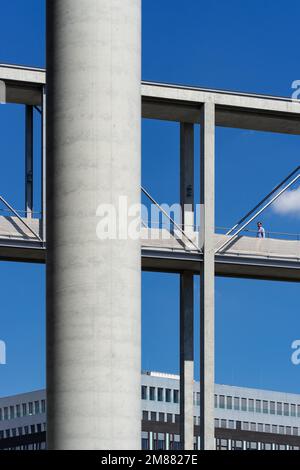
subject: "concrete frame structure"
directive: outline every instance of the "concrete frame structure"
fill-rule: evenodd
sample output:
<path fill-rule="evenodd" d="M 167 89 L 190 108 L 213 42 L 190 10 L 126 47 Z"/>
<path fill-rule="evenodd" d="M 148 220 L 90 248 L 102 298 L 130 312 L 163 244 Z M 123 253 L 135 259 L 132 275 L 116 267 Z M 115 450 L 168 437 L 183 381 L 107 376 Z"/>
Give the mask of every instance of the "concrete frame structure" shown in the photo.
<path fill-rule="evenodd" d="M 191 382 L 192 344 L 192 316 L 191 295 L 193 282 L 191 274 L 201 274 L 201 412 L 202 448 L 208 449 L 213 448 L 213 433 L 214 337 L 214 274 L 223 275 L 294 281 L 300 281 L 300 257 L 299 242 L 267 240 L 258 246 L 256 240 L 241 236 L 225 253 L 214 255 L 219 240 L 214 231 L 214 125 L 300 135 L 300 103 L 286 98 L 274 97 L 144 82 L 142 86 L 142 117 L 147 118 L 177 121 L 181 123 L 181 202 L 185 204 L 191 197 L 185 191 L 192 177 L 192 126 L 196 123 L 201 123 L 201 192 L 202 216 L 201 233 L 198 240 L 202 253 L 179 245 L 175 238 L 161 245 L 142 240 L 142 269 L 181 273 L 181 320 L 183 327 L 181 333 L 181 382 L 184 386 L 183 400 L 181 404 L 181 433 L 185 448 L 190 448 L 190 386 Z M 44 209 L 42 222 L 27 215 L 25 220 L 28 227 L 34 227 L 43 237 L 39 241 L 26 230 L 7 228 L 8 220 L 0 220 L 0 259 L 19 260 L 31 262 L 45 262 L 45 232 L 43 228 L 46 213 Z M 45 117 L 45 90 L 46 78 L 44 70 L 12 66 L 0 66 L 0 79 L 5 82 L 7 102 L 20 103 L 31 106 L 43 106 L 43 113 Z M 74 97 L 74 64 L 64 68 L 61 77 L 50 71 L 50 91 L 52 81 L 61 87 L 57 92 L 61 98 Z M 49 197 L 48 215 L 59 233 L 73 209 L 72 205 L 61 201 L 62 193 L 55 203 Z M 54 427 L 50 431 L 50 447 L 58 447 L 58 438 L 64 447 L 77 447 L 76 438 L 70 437 L 65 442 L 61 431 Z M 52 253 L 56 252 L 68 269 L 70 259 L 56 243 L 53 232 L 47 240 L 50 258 L 58 262 Z M 192 216 L 185 213 L 183 223 L 188 227 Z M 137 190 L 137 177 L 124 192 L 135 186 L 135 201 Z M 65 183 L 69 184 L 68 171 L 61 169 Z M 138 248 L 134 247 L 132 254 L 137 267 Z M 58 128 L 52 129 L 48 122 L 51 136 L 58 132 Z M 136 146 L 126 148 L 131 154 L 137 150 Z M 134 447 L 133 443 L 124 442 L 124 447 Z M 82 445 L 89 448 L 90 442 L 88 438 Z M 75 205 L 81 207 L 82 202 L 79 197 Z M 51 165 L 48 175 L 56 173 Z M 116 86 L 120 86 L 120 79 L 116 76 Z M 43 208 L 45 208 L 45 194 L 43 190 Z M 55 337 L 55 325 L 51 324 L 52 331 Z M 55 94 L 50 99 L 55 106 Z M 43 133 L 45 137 L 46 128 L 44 119 Z M 61 421 L 57 428 L 64 429 Z M 58 207 L 62 216 L 58 220 Z M 139 100 L 135 95 L 135 107 Z M 78 228 L 71 223 L 69 228 Z M 67 239 L 64 248 L 71 242 Z M 51 356 L 55 351 L 50 346 Z M 70 348 L 70 357 L 75 351 Z M 138 132 L 132 140 L 138 139 Z M 28 158 L 31 149 L 28 144 Z M 78 341 L 79 350 L 83 344 Z M 79 130 L 74 124 L 74 132 Z M 129 165 L 128 174 L 133 169 Z M 132 353 L 138 355 L 137 348 Z M 65 118 L 61 114 L 62 124 Z M 44 172 L 44 184 L 47 179 Z M 100 444 L 94 442 L 95 448 Z M 184 167 L 186 161 L 191 162 Z M 61 399 L 65 393 L 61 391 Z M 63 399 L 63 406 L 67 406 Z"/>

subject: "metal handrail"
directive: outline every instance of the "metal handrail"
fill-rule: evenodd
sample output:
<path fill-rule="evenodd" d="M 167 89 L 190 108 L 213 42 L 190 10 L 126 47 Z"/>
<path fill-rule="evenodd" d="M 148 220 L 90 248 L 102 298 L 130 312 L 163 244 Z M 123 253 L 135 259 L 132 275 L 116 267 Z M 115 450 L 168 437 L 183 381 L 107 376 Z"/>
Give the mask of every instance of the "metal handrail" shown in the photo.
<path fill-rule="evenodd" d="M 23 223 L 30 232 L 43 243 L 43 241 L 37 233 L 29 226 L 9 203 L 0 195 L 0 201 L 2 201 L 9 209 L 18 219 L 21 223 Z"/>
<path fill-rule="evenodd" d="M 243 222 L 254 212 L 278 190 L 284 184 L 295 174 L 300 171 L 300 166 L 298 166 L 295 170 L 288 175 L 285 179 L 274 188 L 273 188 L 271 192 L 266 196 L 252 209 L 243 217 L 239 220 L 240 221 L 225 234 L 228 235 L 234 230 Z"/>
<path fill-rule="evenodd" d="M 276 200 L 291 186 L 300 178 L 300 174 L 299 174 L 289 183 L 266 204 L 247 221 L 243 226 L 239 228 L 235 234 L 234 234 L 218 248 L 216 249 L 215 253 L 219 252 L 229 244 L 233 239 L 237 237 L 240 232 L 245 229 L 246 225 L 247 226 L 257 217 L 268 207 Z"/>
<path fill-rule="evenodd" d="M 159 204 L 150 194 L 147 190 L 142 187 L 141 188 L 142 191 L 160 210 L 174 225 L 187 239 L 190 243 L 192 243 L 195 248 L 201 253 L 202 252 L 200 249 L 194 242 L 185 232 L 170 216 Z"/>

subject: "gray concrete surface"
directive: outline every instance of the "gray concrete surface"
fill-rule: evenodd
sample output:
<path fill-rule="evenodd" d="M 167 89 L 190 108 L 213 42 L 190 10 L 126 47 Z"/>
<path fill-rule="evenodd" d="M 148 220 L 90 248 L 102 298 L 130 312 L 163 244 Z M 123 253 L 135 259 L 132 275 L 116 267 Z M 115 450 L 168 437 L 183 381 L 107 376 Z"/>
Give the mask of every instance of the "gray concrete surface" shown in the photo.
<path fill-rule="evenodd" d="M 183 272 L 180 276 L 180 380 L 180 438 L 183 450 L 193 450 L 194 446 L 194 425 L 193 402 L 194 366 L 194 282 L 193 273 L 189 272 Z M 193 236 L 194 232 L 194 128 L 193 124 L 187 123 L 181 123 L 180 130 L 180 194 L 182 213 L 182 226 L 185 233 Z"/>
<path fill-rule="evenodd" d="M 214 260 L 215 248 L 214 244 L 215 222 L 215 218 L 214 214 L 215 210 L 215 107 L 214 103 L 204 103 L 201 113 L 201 130 L 200 143 L 201 147 L 200 164 L 200 225 L 201 229 L 200 236 L 202 241 L 203 261 L 200 267 L 200 417 L 201 449 L 206 450 L 213 450 L 215 447 L 214 432 L 214 373 L 215 369 L 214 354 L 215 347 L 214 328 L 215 282 L 215 264 Z"/>
<path fill-rule="evenodd" d="M 47 359 L 48 449 L 139 449 L 141 444 L 140 435 L 140 383 L 141 354 L 140 333 L 141 298 L 140 293 L 141 271 L 140 240 L 99 240 L 95 232 L 100 219 L 96 214 L 99 204 L 111 204 L 118 208 L 119 196 L 127 196 L 129 205 L 140 202 L 140 127 L 141 9 L 140 0 L 47 0 L 47 243 Z"/>

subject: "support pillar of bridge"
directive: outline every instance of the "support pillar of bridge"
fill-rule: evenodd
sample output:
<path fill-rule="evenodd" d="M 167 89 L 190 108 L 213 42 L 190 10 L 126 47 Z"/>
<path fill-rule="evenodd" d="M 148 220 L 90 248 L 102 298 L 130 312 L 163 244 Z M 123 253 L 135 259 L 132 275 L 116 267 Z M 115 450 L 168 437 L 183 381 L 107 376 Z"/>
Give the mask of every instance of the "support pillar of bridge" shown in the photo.
<path fill-rule="evenodd" d="M 215 273 L 214 252 L 215 248 L 214 243 L 215 223 L 214 219 L 215 193 L 215 107 L 214 103 L 210 102 L 203 103 L 201 114 L 201 130 L 200 143 L 201 147 L 200 182 L 200 239 L 203 246 L 203 262 L 200 269 L 200 417 L 201 449 L 207 450 L 211 450 L 215 448 L 214 430 L 214 369 L 215 365 L 214 358 L 214 293 Z"/>
<path fill-rule="evenodd" d="M 193 398 L 194 376 L 194 280 L 193 273 L 189 272 L 183 272 L 180 276 L 180 437 L 182 449 L 187 450 L 194 450 L 194 411 Z M 190 237 L 193 233 L 194 227 L 194 125 L 189 123 L 181 123 L 180 130 L 180 191 L 182 214 L 182 221 L 183 229 Z"/>
<path fill-rule="evenodd" d="M 101 239 L 100 215 L 109 207 L 118 209 L 121 196 L 125 197 L 129 208 L 140 203 L 141 47 L 141 0 L 47 0 L 47 436 L 49 449 L 124 449 L 140 449 L 141 443 L 140 388 L 141 358 L 140 322 L 141 306 L 141 264 L 139 239 L 117 236 L 113 239 Z M 127 213 L 118 213 L 125 221 L 129 219 Z"/>

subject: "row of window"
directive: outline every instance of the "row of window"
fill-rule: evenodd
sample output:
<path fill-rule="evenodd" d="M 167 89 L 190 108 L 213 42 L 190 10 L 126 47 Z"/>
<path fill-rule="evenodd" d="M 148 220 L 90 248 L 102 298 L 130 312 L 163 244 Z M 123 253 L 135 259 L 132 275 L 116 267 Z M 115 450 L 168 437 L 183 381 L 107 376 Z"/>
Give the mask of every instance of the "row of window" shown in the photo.
<path fill-rule="evenodd" d="M 300 417 L 300 405 L 287 403 L 283 402 L 279 402 L 264 400 L 239 397 L 228 396 L 222 395 L 215 395 L 215 408 L 252 412 L 261 413 L 284 416 Z"/>
<path fill-rule="evenodd" d="M 300 450 L 300 446 L 294 446 L 283 444 L 268 443 L 264 443 L 249 441 L 234 440 L 220 439 L 216 439 L 216 450 L 296 450 Z"/>
<path fill-rule="evenodd" d="M 145 386 L 143 385 L 141 389 L 141 396 L 142 400 L 146 400 L 163 402 L 174 403 L 179 403 L 179 390 L 175 389 L 165 388 L 159 387 Z"/>
<path fill-rule="evenodd" d="M 45 400 L 37 400 L 37 401 L 25 403 L 14 405 L 7 407 L 0 408 L 0 421 L 7 420 L 11 420 L 17 418 L 45 413 L 46 409 L 46 405 Z"/>
<path fill-rule="evenodd" d="M 278 425 L 273 425 L 261 423 L 249 422 L 237 422 L 233 420 L 219 419 L 215 419 L 215 428 L 222 428 L 235 429 L 239 428 L 245 431 L 249 431 L 270 433 L 290 435 L 299 436 L 299 428 L 295 427 Z"/>
<path fill-rule="evenodd" d="M 16 428 L 8 429 L 0 431 L 0 439 L 2 439 L 20 436 L 46 431 L 46 423 L 41 423 L 37 424 L 33 424 L 29 426 L 20 427 Z"/>

